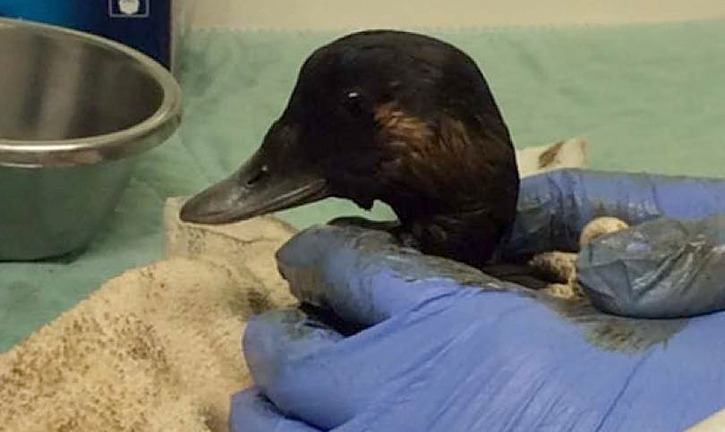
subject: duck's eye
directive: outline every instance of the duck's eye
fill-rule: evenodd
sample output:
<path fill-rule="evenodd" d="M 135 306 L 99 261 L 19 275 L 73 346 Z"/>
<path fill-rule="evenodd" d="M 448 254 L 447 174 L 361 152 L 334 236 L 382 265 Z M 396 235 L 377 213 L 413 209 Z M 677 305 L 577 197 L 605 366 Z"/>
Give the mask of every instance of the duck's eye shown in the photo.
<path fill-rule="evenodd" d="M 365 100 L 363 96 L 360 91 L 356 90 L 352 90 L 347 92 L 344 98 L 343 104 L 345 108 L 351 115 L 355 117 L 359 117 L 365 114 L 366 110 L 365 105 Z"/>

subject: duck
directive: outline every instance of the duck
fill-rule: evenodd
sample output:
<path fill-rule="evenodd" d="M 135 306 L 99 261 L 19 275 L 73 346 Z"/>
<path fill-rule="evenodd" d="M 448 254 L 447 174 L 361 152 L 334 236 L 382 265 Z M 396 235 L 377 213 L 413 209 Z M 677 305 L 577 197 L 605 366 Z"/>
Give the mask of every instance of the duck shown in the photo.
<path fill-rule="evenodd" d="M 427 35 L 397 30 L 368 30 L 345 35 L 315 50 L 302 64 L 294 88 L 281 115 L 271 124 L 257 151 L 230 176 L 191 197 L 179 212 L 182 221 L 200 224 L 227 224 L 315 202 L 330 197 L 349 199 L 362 209 L 370 210 L 376 200 L 391 207 L 398 220 L 375 222 L 360 218 L 337 218 L 332 223 L 350 223 L 387 230 L 402 242 L 428 254 L 445 257 L 482 269 L 492 260 L 501 241 L 508 235 L 515 221 L 520 181 L 513 140 L 485 76 L 474 60 L 462 50 L 449 43 Z"/>

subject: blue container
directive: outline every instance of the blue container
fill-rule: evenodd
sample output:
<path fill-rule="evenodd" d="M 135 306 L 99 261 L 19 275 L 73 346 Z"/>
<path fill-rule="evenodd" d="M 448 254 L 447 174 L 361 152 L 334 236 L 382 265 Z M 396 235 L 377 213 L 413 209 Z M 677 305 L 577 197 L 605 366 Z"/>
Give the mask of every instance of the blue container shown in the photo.
<path fill-rule="evenodd" d="M 62 26 L 95 34 L 121 42 L 146 54 L 170 69 L 174 67 L 176 45 L 181 29 L 182 18 L 180 13 L 182 0 L 0 0 L 0 16 L 24 19 Z"/>

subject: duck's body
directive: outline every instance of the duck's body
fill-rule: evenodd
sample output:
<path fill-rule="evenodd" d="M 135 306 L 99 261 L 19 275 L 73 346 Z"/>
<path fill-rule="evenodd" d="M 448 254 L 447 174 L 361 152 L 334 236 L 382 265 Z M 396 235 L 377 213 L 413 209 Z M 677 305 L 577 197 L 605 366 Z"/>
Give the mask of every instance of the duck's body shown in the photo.
<path fill-rule="evenodd" d="M 507 128 L 482 73 L 468 56 L 451 45 L 422 35 L 393 31 L 368 31 L 347 36 L 317 50 L 305 62 L 286 110 L 270 129 L 257 153 L 233 176 L 192 199 L 182 211 L 182 218 L 188 221 L 206 223 L 226 223 L 307 203 L 331 196 L 349 199 L 368 210 L 376 199 L 388 203 L 400 220 L 395 234 L 412 239 L 424 252 L 448 257 L 480 267 L 488 260 L 502 236 L 514 223 L 519 184 L 514 148 Z"/>

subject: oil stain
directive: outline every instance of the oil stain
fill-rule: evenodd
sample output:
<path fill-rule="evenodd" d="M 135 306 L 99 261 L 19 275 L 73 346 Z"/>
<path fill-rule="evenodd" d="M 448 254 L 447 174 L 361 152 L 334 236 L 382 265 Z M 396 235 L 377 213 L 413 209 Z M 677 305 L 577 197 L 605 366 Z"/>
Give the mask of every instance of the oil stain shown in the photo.
<path fill-rule="evenodd" d="M 389 235 L 382 232 L 361 234 L 353 228 L 345 228 L 351 233 L 349 245 L 360 252 L 357 264 L 362 268 L 367 267 L 365 261 L 379 261 L 381 254 L 387 257 L 386 264 L 394 271 L 405 276 L 406 280 L 443 279 L 451 280 L 463 286 L 478 287 L 487 291 L 505 291 L 533 299 L 580 328 L 587 341 L 603 350 L 632 353 L 643 351 L 655 345 L 664 344 L 687 325 L 688 319 L 642 319 L 612 315 L 598 310 L 586 299 L 571 300 L 558 298 L 489 276 L 477 269 L 449 259 L 423 254 L 415 250 L 392 244 Z"/>

